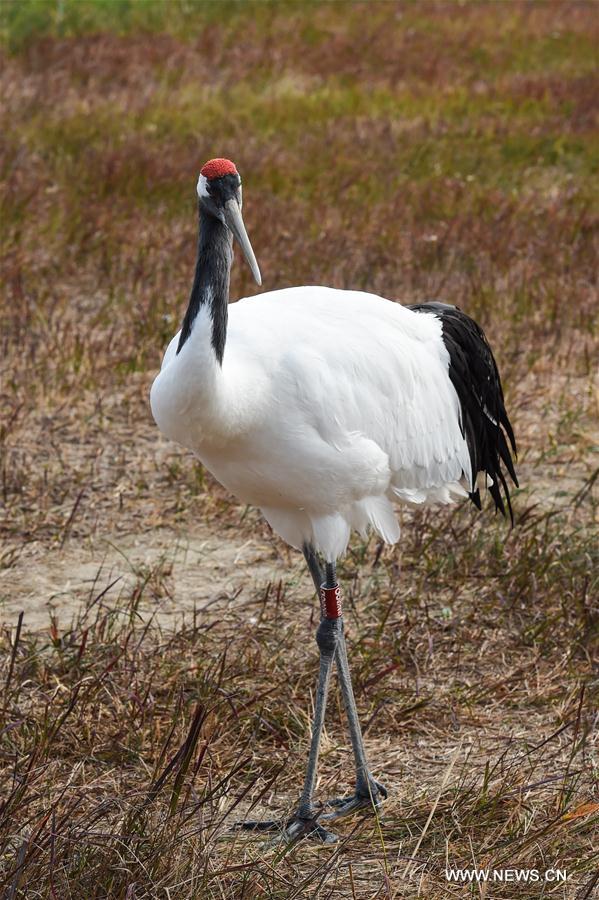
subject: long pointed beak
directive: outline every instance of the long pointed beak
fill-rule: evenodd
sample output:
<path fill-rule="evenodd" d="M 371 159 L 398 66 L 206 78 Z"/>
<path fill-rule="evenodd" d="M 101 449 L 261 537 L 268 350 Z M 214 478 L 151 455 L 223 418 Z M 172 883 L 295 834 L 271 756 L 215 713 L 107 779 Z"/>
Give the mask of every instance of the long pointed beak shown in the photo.
<path fill-rule="evenodd" d="M 236 199 L 232 198 L 225 203 L 224 210 L 225 223 L 231 231 L 238 242 L 249 265 L 255 280 L 258 285 L 262 285 L 261 274 L 250 241 L 245 228 L 239 205 Z"/>

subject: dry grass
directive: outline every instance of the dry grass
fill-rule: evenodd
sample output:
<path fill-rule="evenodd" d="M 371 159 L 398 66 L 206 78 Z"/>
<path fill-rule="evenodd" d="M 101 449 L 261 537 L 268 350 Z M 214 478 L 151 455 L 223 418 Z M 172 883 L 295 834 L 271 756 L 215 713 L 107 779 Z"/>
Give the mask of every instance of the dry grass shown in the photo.
<path fill-rule="evenodd" d="M 254 589 L 186 614 L 175 633 L 159 624 L 166 603 L 184 605 L 167 556 L 122 568 L 130 577 L 115 584 L 100 567 L 94 584 L 71 583 L 72 619 L 51 617 L 42 632 L 5 615 L 0 706 L 0 885 L 8 898 L 201 898 L 592 897 L 597 871 L 597 687 L 592 676 L 597 647 L 596 418 L 592 382 L 596 337 L 596 18 L 591 4 L 81 4 L 4 3 L 2 166 L 1 426 L 2 494 L 0 601 L 10 606 L 15 585 L 25 585 L 38 608 L 52 599 L 37 590 L 46 561 L 134 536 L 150 542 L 157 528 L 193 537 L 200 521 L 216 535 L 261 540 L 273 571 Z M 332 853 L 303 844 L 278 857 L 228 828 L 241 815 L 291 810 L 301 782 L 315 672 L 314 601 L 297 583 L 297 563 L 253 512 L 241 509 L 187 456 L 161 440 L 150 419 L 146 396 L 163 347 L 182 316 L 194 257 L 194 181 L 199 164 L 212 155 L 231 155 L 244 176 L 246 220 L 268 289 L 311 282 L 364 288 L 409 301 L 440 296 L 478 317 L 496 349 L 521 450 L 515 528 L 467 508 L 404 514 L 403 542 L 394 550 L 356 542 L 343 565 L 353 670 L 374 770 L 392 791 L 381 822 L 354 821 L 339 827 L 344 840 Z M 567 869 L 569 882 L 452 887 L 445 878 L 446 865 Z M 339 699 L 333 696 L 317 793 L 323 799 L 349 785 L 351 769 Z M 232 296 L 252 290 L 246 269 L 235 267 Z"/>

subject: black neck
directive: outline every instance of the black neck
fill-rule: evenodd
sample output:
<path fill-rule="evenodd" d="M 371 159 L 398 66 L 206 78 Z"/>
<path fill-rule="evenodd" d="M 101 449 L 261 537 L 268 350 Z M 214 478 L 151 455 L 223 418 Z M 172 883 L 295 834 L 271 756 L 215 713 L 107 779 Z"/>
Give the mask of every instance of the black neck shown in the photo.
<path fill-rule="evenodd" d="M 210 306 L 212 325 L 212 334 L 211 343 L 219 364 L 222 364 L 227 330 L 229 287 L 232 258 L 232 235 L 225 225 L 214 216 L 204 211 L 199 205 L 199 235 L 197 260 L 193 284 L 187 309 L 182 326 L 177 352 L 179 353 L 191 333 L 194 321 L 201 307 L 207 302 Z"/>

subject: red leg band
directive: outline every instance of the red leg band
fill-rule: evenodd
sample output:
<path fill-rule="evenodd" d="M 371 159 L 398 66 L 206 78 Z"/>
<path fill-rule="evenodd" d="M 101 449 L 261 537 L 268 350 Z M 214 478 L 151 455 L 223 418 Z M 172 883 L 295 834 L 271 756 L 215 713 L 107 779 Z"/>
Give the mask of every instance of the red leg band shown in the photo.
<path fill-rule="evenodd" d="M 342 593 L 339 584 L 331 588 L 322 585 L 320 589 L 320 593 L 321 613 L 324 618 L 331 619 L 336 619 L 342 617 Z"/>

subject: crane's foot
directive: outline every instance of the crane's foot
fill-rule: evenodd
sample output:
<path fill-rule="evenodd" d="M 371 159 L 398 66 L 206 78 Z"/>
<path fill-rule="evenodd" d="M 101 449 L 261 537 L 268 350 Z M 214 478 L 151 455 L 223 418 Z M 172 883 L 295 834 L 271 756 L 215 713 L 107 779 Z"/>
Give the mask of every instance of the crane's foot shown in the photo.
<path fill-rule="evenodd" d="M 363 814 L 376 813 L 381 809 L 383 800 L 387 798 L 388 794 L 387 789 L 381 784 L 372 778 L 367 785 L 358 787 L 354 795 L 344 798 L 336 798 L 328 802 L 328 806 L 333 807 L 332 811 L 324 814 L 319 817 L 322 821 L 332 821 L 359 812 Z"/>
<path fill-rule="evenodd" d="M 321 825 L 315 817 L 307 818 L 295 815 L 286 824 L 276 820 L 257 821 L 247 821 L 235 824 L 232 829 L 239 830 L 269 833 L 274 833 L 273 838 L 264 845 L 268 848 L 284 845 L 292 845 L 304 839 L 308 839 L 326 845 L 334 844 L 339 840 L 338 836 Z"/>

